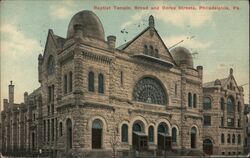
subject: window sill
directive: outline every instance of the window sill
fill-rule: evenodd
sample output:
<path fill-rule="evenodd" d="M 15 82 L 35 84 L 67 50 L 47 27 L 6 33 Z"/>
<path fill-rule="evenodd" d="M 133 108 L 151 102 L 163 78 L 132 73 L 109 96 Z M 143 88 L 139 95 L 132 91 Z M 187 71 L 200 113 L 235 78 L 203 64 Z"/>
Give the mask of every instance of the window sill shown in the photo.
<path fill-rule="evenodd" d="M 209 128 L 212 126 L 210 125 L 203 125 L 204 127 Z"/>

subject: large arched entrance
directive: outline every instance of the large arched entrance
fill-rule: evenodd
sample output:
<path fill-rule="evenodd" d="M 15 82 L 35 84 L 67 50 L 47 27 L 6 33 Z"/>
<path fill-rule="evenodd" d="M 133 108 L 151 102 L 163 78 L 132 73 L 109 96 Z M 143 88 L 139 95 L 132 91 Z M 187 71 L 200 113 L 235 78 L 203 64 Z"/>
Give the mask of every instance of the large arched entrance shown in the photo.
<path fill-rule="evenodd" d="M 166 123 L 160 123 L 158 127 L 158 133 L 157 131 L 158 135 L 157 133 L 158 138 L 157 141 L 158 139 L 157 143 L 158 141 L 157 145 L 159 150 L 166 150 L 171 149 L 172 144 L 171 140 L 171 136 L 169 136 L 169 129 Z"/>
<path fill-rule="evenodd" d="M 66 124 L 66 128 L 67 126 L 66 130 L 67 134 L 66 132 L 67 140 L 67 149 L 71 149 L 72 147 L 72 123 L 71 119 L 67 119 Z"/>
<path fill-rule="evenodd" d="M 206 139 L 204 140 L 203 141 L 203 150 L 206 154 L 211 155 L 213 154 L 213 144 L 211 140 L 210 139 Z"/>
<path fill-rule="evenodd" d="M 143 122 L 139 121 L 136 121 L 133 125 L 133 135 L 132 139 L 133 147 L 134 149 L 139 151 L 142 150 L 146 150 L 148 146 L 147 147 L 148 143 L 147 145 L 148 138 L 145 134 L 145 130 Z"/>
<path fill-rule="evenodd" d="M 191 148 L 196 148 L 196 141 L 197 133 L 197 129 L 194 127 L 192 127 L 191 130 Z"/>
<path fill-rule="evenodd" d="M 100 149 L 102 146 L 102 138 L 103 126 L 103 122 L 102 124 L 101 120 L 97 119 L 93 121 L 92 128 L 92 148 L 95 149 Z"/>

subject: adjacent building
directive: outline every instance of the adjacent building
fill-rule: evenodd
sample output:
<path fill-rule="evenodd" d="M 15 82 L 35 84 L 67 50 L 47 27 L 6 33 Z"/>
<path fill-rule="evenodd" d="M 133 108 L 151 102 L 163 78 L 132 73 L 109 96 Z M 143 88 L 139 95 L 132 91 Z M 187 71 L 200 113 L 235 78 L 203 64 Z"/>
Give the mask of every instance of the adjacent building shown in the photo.
<path fill-rule="evenodd" d="M 243 88 L 238 86 L 236 81 L 233 75 L 233 69 L 231 69 L 228 77 L 221 79 L 216 79 L 215 81 L 203 84 L 203 111 L 204 125 L 203 123 L 204 136 L 203 145 L 207 144 L 206 150 L 212 153 L 215 153 L 223 155 L 239 155 L 243 154 L 243 148 L 244 126 L 243 121 L 244 103 L 244 99 Z M 205 149 L 205 147 L 202 148 Z"/>
<path fill-rule="evenodd" d="M 206 154 L 216 154 L 235 155 L 243 152 L 243 120 L 242 116 L 244 103 L 243 96 L 243 88 L 238 86 L 233 76 L 232 68 L 228 77 L 224 79 L 218 79 L 213 82 L 203 84 L 203 66 L 194 67 L 191 51 L 180 46 L 169 50 L 156 30 L 153 16 L 149 17 L 148 26 L 140 33 L 130 41 L 116 48 L 116 36 L 109 35 L 106 40 L 102 24 L 96 14 L 90 11 L 81 11 L 74 15 L 69 24 L 66 39 L 56 35 L 49 29 L 44 52 L 38 56 L 38 80 L 41 86 L 30 94 L 24 92 L 24 102 L 20 104 L 14 103 L 14 86 L 12 81 L 9 86 L 9 99 L 4 99 L 4 109 L 1 114 L 2 120 L 2 152 L 6 155 L 49 155 L 53 157 L 68 157 L 72 156 L 85 157 L 110 157 L 113 153 L 120 157 L 132 157 L 145 152 L 154 156 L 161 155 L 167 151 L 169 155 L 203 155 L 203 149 Z"/>

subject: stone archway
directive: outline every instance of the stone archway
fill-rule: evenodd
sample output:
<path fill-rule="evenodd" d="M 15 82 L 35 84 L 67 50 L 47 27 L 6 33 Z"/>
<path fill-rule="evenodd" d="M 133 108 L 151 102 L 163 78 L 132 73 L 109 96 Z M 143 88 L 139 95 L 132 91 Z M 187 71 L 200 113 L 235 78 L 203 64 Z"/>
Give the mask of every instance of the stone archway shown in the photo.
<path fill-rule="evenodd" d="M 207 139 L 203 140 L 203 149 L 204 153 L 209 154 L 207 155 L 212 155 L 213 153 L 213 143 L 210 139 Z"/>
<path fill-rule="evenodd" d="M 191 139 L 190 137 L 191 141 L 191 148 L 196 148 L 197 135 L 197 131 L 196 127 L 192 127 L 191 130 Z"/>
<path fill-rule="evenodd" d="M 136 121 L 135 121 L 133 125 L 132 132 L 133 133 L 132 140 L 132 145 L 134 149 L 139 151 L 144 150 L 146 150 L 148 146 L 148 138 L 146 134 L 145 133 L 145 126 L 142 121 L 138 121 L 140 120 Z"/>
<path fill-rule="evenodd" d="M 157 146 L 159 150 L 166 150 L 171 149 L 172 144 L 171 139 L 171 137 L 169 133 L 169 128 L 167 124 L 163 122 L 162 122 L 158 125 L 157 132 Z"/>
<path fill-rule="evenodd" d="M 101 149 L 102 147 L 103 128 L 103 124 L 101 120 L 97 119 L 96 118 L 93 122 L 92 127 L 92 148 L 95 149 Z"/>

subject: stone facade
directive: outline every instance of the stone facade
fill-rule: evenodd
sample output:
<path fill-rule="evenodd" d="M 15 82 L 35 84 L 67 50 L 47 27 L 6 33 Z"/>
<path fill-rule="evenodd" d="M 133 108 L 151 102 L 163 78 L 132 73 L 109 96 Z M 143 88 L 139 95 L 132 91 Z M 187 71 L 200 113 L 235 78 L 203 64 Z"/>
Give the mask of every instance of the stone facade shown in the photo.
<path fill-rule="evenodd" d="M 240 155 L 244 152 L 243 148 L 244 126 L 243 116 L 244 106 L 244 101 L 243 88 L 238 86 L 234 78 L 232 69 L 230 69 L 229 77 L 222 79 L 216 79 L 215 81 L 203 84 L 203 98 L 209 98 L 211 102 L 211 108 L 204 108 L 203 115 L 211 117 L 211 124 L 204 125 L 203 130 L 204 128 L 204 138 L 210 139 L 213 144 L 213 152 L 224 155 L 236 155 L 236 154 Z"/>
<path fill-rule="evenodd" d="M 202 66 L 193 67 L 193 62 L 191 54 L 186 48 L 179 47 L 175 48 L 170 52 L 155 29 L 153 16 L 149 16 L 149 26 L 145 29 L 132 40 L 119 47 L 115 47 L 116 37 L 109 35 L 106 42 L 103 28 L 99 18 L 91 11 L 81 11 L 72 18 L 69 25 L 67 38 L 59 37 L 49 30 L 44 53 L 38 56 L 38 79 L 40 83 L 40 87 L 30 94 L 24 92 L 24 103 L 14 104 L 14 84 L 9 84 L 9 100 L 4 98 L 4 110 L 2 114 L 2 152 L 7 155 L 20 154 L 47 154 L 54 157 L 76 156 L 81 157 L 96 157 L 100 155 L 109 157 L 115 151 L 119 156 L 127 157 L 136 150 L 141 151 L 146 150 L 154 151 L 154 156 L 162 152 L 160 151 L 170 149 L 191 155 L 193 151 L 203 151 L 203 141 L 208 138 L 212 141 L 213 154 L 221 154 L 230 150 L 242 152 L 243 148 L 243 142 L 237 145 L 231 144 L 220 144 L 220 133 L 241 134 L 243 139 L 243 127 L 222 127 L 218 124 L 221 116 L 228 117 L 218 108 L 220 97 L 226 98 L 231 95 L 243 105 L 243 92 L 241 88 L 236 86 L 236 82 L 233 82 L 235 90 L 228 90 L 224 87 L 220 86 L 209 88 L 203 85 L 203 70 Z M 212 110 L 203 110 L 203 97 L 208 95 L 212 100 Z M 203 126 L 203 115 L 212 115 L 212 123 L 210 128 Z M 242 110 L 235 113 L 234 118 L 240 118 Z M 231 73 L 230 78 L 234 79 Z"/>

